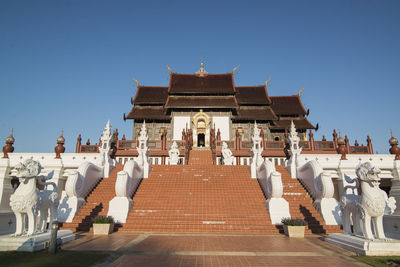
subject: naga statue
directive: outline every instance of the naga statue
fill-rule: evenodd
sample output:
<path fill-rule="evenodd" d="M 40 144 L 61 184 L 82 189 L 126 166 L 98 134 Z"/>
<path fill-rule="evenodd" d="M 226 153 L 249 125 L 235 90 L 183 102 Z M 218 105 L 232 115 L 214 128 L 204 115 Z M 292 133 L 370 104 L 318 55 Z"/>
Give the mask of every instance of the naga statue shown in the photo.
<path fill-rule="evenodd" d="M 354 190 L 359 188 L 357 177 L 347 182 L 355 183 L 355 186 L 347 186 L 344 188 L 345 192 L 341 200 L 342 218 L 344 233 L 351 235 L 357 235 L 369 240 L 380 239 L 386 239 L 383 228 L 383 216 L 387 205 L 393 212 L 396 207 L 394 198 L 392 197 L 388 198 L 387 194 L 379 188 L 379 183 L 380 179 L 377 175 L 381 172 L 379 168 L 375 168 L 370 162 L 366 162 L 359 165 L 356 169 L 356 174 L 361 184 L 361 195 L 356 195 Z M 354 232 L 351 231 L 351 223 L 350 216 L 352 220 Z M 351 188 L 353 192 L 349 194 L 346 191 Z M 373 231 L 371 225 L 371 220 L 372 221 Z"/>
<path fill-rule="evenodd" d="M 39 184 L 44 185 L 45 190 L 39 191 L 37 187 L 36 177 L 41 173 L 41 166 L 39 162 L 31 159 L 27 159 L 23 163 L 19 163 L 15 168 L 17 172 L 16 176 L 20 179 L 20 184 L 10 198 L 10 205 L 16 217 L 16 231 L 13 236 L 25 235 L 30 236 L 37 233 L 46 231 L 48 212 L 50 209 L 50 226 L 57 218 L 57 208 L 59 204 L 59 200 L 56 183 L 51 182 L 42 182 L 52 178 L 54 171 L 50 172 L 46 177 L 40 176 L 38 178 Z M 38 230 L 36 221 L 39 214 L 40 214 L 40 221 L 39 228 Z M 28 216 L 28 229 L 26 229 L 25 216 Z M 52 190 L 47 189 L 48 184 L 52 186 Z"/>

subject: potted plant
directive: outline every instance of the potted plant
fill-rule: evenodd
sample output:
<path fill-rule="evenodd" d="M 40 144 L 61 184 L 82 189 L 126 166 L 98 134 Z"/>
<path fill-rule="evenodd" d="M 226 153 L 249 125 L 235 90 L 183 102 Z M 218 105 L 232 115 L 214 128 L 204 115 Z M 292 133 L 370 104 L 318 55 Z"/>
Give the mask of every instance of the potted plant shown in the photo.
<path fill-rule="evenodd" d="M 112 216 L 104 216 L 100 215 L 96 217 L 93 222 L 93 229 L 94 235 L 107 235 L 112 233 L 114 228 L 114 220 Z"/>
<path fill-rule="evenodd" d="M 304 238 L 304 235 L 306 223 L 304 220 L 300 219 L 283 218 L 281 221 L 283 225 L 285 235 L 286 235 L 290 237 L 295 237 Z"/>

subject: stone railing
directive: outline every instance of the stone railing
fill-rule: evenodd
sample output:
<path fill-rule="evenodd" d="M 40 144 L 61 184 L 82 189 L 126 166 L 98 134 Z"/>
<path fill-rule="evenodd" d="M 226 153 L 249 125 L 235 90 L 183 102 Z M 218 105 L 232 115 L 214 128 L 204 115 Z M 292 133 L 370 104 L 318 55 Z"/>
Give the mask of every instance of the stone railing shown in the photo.
<path fill-rule="evenodd" d="M 59 207 L 58 208 L 58 218 L 59 222 L 71 222 L 74 217 L 83 205 L 86 203 L 85 198 L 92 190 L 103 176 L 103 167 L 100 167 L 90 162 L 83 162 L 76 171 L 70 171 L 65 187 L 65 189 L 62 193 Z"/>
<path fill-rule="evenodd" d="M 117 179 L 115 185 L 115 192 L 116 196 L 110 201 L 109 205 L 108 216 L 112 216 L 116 222 L 121 223 L 125 223 L 128 215 L 133 205 L 132 195 L 136 190 L 140 182 L 143 177 L 143 167 L 138 164 L 135 160 L 130 160 L 124 165 L 124 169 L 117 174 Z"/>
<path fill-rule="evenodd" d="M 283 187 L 281 177 L 281 173 L 277 172 L 273 163 L 269 161 L 264 161 L 257 169 L 257 178 L 267 198 L 265 205 L 270 216 L 272 224 L 280 224 L 283 217 L 284 218 L 290 218 L 289 203 L 282 197 L 283 193 Z"/>
<path fill-rule="evenodd" d="M 18 186 L 18 180 L 12 174 L 16 165 L 27 159 L 32 159 L 39 162 L 42 167 L 41 175 L 46 175 L 53 171 L 54 173 L 52 178 L 48 181 L 54 183 L 57 187 L 57 192 L 59 196 L 67 196 L 67 193 L 64 191 L 71 172 L 77 172 L 79 167 L 85 162 L 89 162 L 97 166 L 100 170 L 100 175 L 102 178 L 104 174 L 102 170 L 104 163 L 104 156 L 100 153 L 62 153 L 59 158 L 55 158 L 55 153 L 9 153 L 7 158 L 0 158 L 0 221 L 1 223 L 0 232 L 10 232 L 15 231 L 15 218 L 10 206 L 10 197 L 14 190 L 13 186 Z M 72 206 L 65 205 L 65 199 L 61 199 L 60 203 L 60 207 L 66 209 L 58 212 L 61 216 L 59 217 L 65 219 L 69 217 L 65 214 L 71 214 L 74 212 Z M 87 180 L 82 177 L 76 181 L 80 181 Z M 81 172 L 80 176 L 85 176 L 84 172 Z M 77 202 L 76 209 L 80 206 Z M 86 196 L 81 195 L 83 199 Z"/>
<path fill-rule="evenodd" d="M 340 207 L 339 203 L 334 197 L 334 192 L 335 188 L 330 174 L 326 172 L 323 172 L 322 166 L 315 160 L 311 160 L 302 166 L 298 168 L 297 173 L 298 173 L 298 177 L 303 183 L 307 190 L 314 199 L 314 206 L 319 213 L 320 213 L 327 225 L 334 225 L 341 224 Z"/>

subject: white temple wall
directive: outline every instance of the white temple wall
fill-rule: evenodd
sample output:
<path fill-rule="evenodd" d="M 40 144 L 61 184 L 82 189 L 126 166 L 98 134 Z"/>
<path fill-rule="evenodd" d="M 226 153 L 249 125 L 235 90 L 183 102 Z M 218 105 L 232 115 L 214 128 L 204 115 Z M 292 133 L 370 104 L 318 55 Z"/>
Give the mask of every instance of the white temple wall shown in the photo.
<path fill-rule="evenodd" d="M 173 119 L 173 140 L 181 140 L 182 138 L 182 131 L 187 128 L 186 127 L 190 128 L 191 123 L 190 116 L 174 116 Z"/>
<path fill-rule="evenodd" d="M 213 116 L 212 119 L 212 126 L 213 128 L 215 124 L 215 128 L 216 134 L 219 128 L 221 135 L 221 140 L 224 141 L 229 141 L 230 139 L 229 133 L 230 131 L 230 118 L 227 116 Z"/>

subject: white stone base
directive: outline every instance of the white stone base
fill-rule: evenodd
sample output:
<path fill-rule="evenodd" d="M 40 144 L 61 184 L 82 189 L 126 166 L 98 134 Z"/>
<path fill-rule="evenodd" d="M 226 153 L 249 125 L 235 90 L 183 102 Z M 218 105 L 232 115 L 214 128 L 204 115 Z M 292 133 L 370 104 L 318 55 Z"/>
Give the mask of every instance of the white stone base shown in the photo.
<path fill-rule="evenodd" d="M 107 216 L 112 216 L 115 222 L 120 223 L 126 223 L 126 219 L 129 213 L 133 206 L 133 200 L 129 198 L 125 197 L 114 197 L 109 203 L 109 208 Z"/>
<path fill-rule="evenodd" d="M 16 221 L 15 216 L 13 212 L 0 212 L 0 235 L 5 234 L 10 234 L 15 232 Z"/>
<path fill-rule="evenodd" d="M 290 218 L 289 205 L 289 204 L 285 199 L 281 198 L 270 198 L 265 202 L 265 206 L 269 214 L 272 224 L 282 224 L 281 221 L 284 218 Z"/>
<path fill-rule="evenodd" d="M 361 255 L 374 256 L 400 256 L 400 241 L 398 240 L 388 239 L 387 241 L 383 240 L 375 240 L 373 241 L 364 239 L 360 237 L 352 236 L 345 234 L 331 234 L 324 240 L 327 242 L 339 246 L 343 248 L 357 253 Z"/>
<path fill-rule="evenodd" d="M 400 239 L 400 215 L 384 215 L 383 220 L 383 225 L 385 233 L 385 236 L 391 238 L 396 239 Z"/>
<path fill-rule="evenodd" d="M 42 250 L 49 247 L 50 243 L 50 231 L 48 232 L 31 236 L 27 236 L 13 237 L 9 234 L 0 236 L 0 251 L 21 251 L 32 252 Z M 63 244 L 67 242 L 71 241 L 75 239 L 75 234 L 73 234 L 71 230 L 59 230 L 57 236 L 58 241 L 56 242 Z"/>

